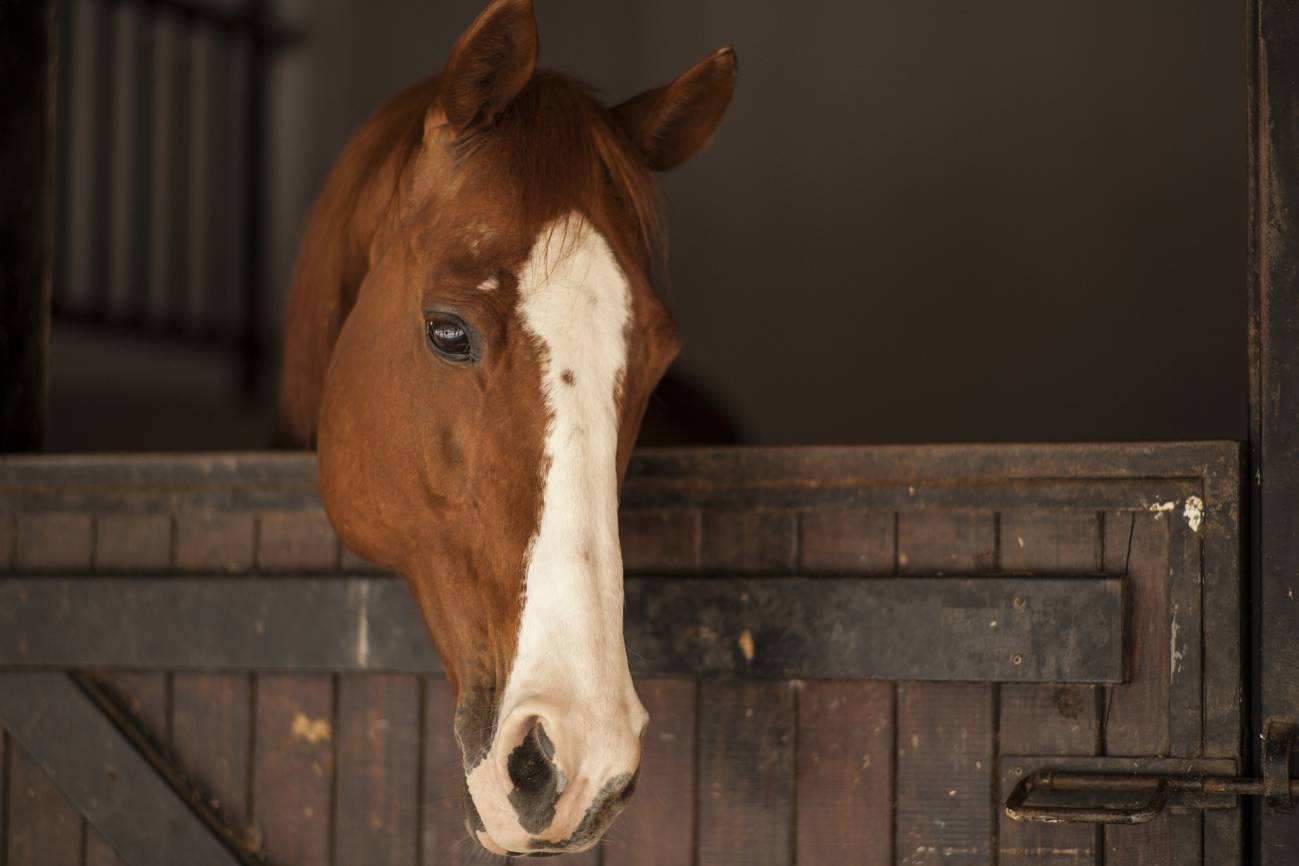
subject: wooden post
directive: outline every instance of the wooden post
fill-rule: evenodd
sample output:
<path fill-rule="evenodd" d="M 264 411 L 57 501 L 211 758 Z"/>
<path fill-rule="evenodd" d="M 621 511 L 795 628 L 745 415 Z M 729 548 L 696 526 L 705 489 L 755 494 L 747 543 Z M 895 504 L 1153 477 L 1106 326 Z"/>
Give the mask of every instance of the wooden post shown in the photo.
<path fill-rule="evenodd" d="M 39 450 L 45 435 L 52 262 L 53 117 L 57 54 L 54 0 L 0 0 L 0 156 L 0 452 Z"/>
<path fill-rule="evenodd" d="M 1253 735 L 1257 735 L 1271 718 L 1299 721 L 1299 482 L 1299 4 L 1292 0 L 1252 0 L 1250 5 L 1251 273 L 1250 311 L 1252 508 L 1252 612 L 1255 640 Z M 1292 863 L 1299 846 L 1299 820 L 1261 808 L 1255 861 L 1265 866 Z M 1249 738 L 1257 757 L 1258 739 Z"/>

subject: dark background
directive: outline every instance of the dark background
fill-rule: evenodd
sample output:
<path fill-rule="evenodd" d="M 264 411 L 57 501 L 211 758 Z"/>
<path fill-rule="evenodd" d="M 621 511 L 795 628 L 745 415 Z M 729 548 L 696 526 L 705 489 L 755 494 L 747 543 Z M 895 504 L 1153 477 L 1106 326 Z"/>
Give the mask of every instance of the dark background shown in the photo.
<path fill-rule="evenodd" d="M 1246 421 L 1246 165 L 1245 20 L 1237 5 L 1170 1 L 954 3 L 731 0 L 537 0 L 544 65 L 575 73 L 615 101 L 669 79 L 721 44 L 734 43 L 741 63 L 737 99 L 711 151 L 663 180 L 671 231 L 671 301 L 687 343 L 676 374 L 747 443 L 1244 438 Z M 60 247 L 64 308 L 102 286 L 123 297 L 144 279 L 153 295 L 199 285 L 231 316 L 245 281 L 236 267 L 245 201 L 207 164 L 227 153 L 241 131 L 231 106 L 253 85 L 224 67 L 240 50 L 137 17 L 132 4 L 71 0 L 70 131 Z M 276 26 L 301 38 L 278 51 L 268 68 L 261 154 L 264 251 L 256 274 L 265 291 L 258 325 L 272 355 L 284 289 L 310 202 L 350 131 L 395 89 L 440 68 L 453 41 L 483 5 L 477 0 L 282 0 L 269 9 Z M 269 443 L 275 372 L 262 367 L 252 394 L 240 388 L 238 363 L 227 347 L 199 340 L 126 332 L 62 316 L 54 324 L 49 448 L 55 451 L 251 448 Z M 182 238 L 160 207 L 142 222 L 129 192 L 143 174 L 157 175 L 147 195 L 165 199 L 175 146 L 157 145 L 148 161 L 131 160 L 132 146 L 167 123 L 141 125 L 133 69 L 142 33 L 153 41 L 151 103 L 164 107 L 193 94 L 185 169 L 190 206 Z M 113 172 L 112 226 L 143 222 L 151 243 L 145 267 L 130 267 L 133 242 L 124 228 L 101 244 L 85 225 L 101 171 Z M 95 125 L 96 81 L 115 106 L 111 129 Z M 659 411 L 691 415 L 700 405 L 676 394 Z M 118 146 L 106 164 L 96 143 L 110 133 Z M 194 64 L 174 95 L 176 63 Z M 104 66 L 103 27 L 116 48 Z"/>

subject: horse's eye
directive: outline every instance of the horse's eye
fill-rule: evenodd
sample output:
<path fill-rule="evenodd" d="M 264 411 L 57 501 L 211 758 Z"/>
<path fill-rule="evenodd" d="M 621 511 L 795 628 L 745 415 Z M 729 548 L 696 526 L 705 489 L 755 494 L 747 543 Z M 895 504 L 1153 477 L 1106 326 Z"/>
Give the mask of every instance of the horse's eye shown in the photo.
<path fill-rule="evenodd" d="M 439 315 L 426 318 L 426 332 L 428 340 L 433 349 L 448 360 L 459 362 L 470 360 L 472 356 L 472 344 L 467 327 L 459 320 L 451 316 Z"/>

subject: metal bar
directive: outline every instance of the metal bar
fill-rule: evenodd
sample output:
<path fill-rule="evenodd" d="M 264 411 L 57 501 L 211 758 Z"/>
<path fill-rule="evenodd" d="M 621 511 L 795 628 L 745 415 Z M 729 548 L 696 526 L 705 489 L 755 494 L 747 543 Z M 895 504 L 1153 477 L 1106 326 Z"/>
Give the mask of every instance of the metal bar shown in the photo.
<path fill-rule="evenodd" d="M 1117 682 L 1122 676 L 1122 591 L 1119 577 L 1054 577 L 908 578 L 627 578 L 626 638 L 632 670 L 645 675 L 733 675 L 781 678 L 856 678 L 985 681 Z M 28 669 L 111 668 L 189 670 L 276 670 L 433 672 L 440 668 L 423 622 L 403 582 L 398 578 L 154 576 L 133 578 L 14 577 L 0 580 L 0 668 Z"/>
<path fill-rule="evenodd" d="M 34 759 L 119 856 L 132 866 L 169 866 L 180 862 L 200 866 L 250 866 L 257 860 L 234 846 L 234 837 L 202 809 L 197 797 L 184 792 L 177 775 L 153 754 L 146 753 L 105 711 L 109 705 L 100 703 L 69 676 L 56 673 L 0 673 L 0 722 Z"/>

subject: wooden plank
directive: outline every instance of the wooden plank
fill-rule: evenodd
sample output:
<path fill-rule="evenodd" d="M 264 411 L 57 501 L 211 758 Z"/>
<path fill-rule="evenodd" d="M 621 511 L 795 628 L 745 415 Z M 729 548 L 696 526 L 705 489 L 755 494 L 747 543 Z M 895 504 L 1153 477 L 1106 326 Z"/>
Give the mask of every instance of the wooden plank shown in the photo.
<path fill-rule="evenodd" d="M 6 866 L 80 866 L 83 829 L 83 821 L 76 809 L 63 795 L 39 764 L 21 746 L 9 749 L 9 795 L 8 823 L 9 831 Z"/>
<path fill-rule="evenodd" d="M 750 676 L 1008 681 L 1116 682 L 1122 675 L 1122 591 L 1118 578 L 1086 576 L 1075 578 L 629 578 L 625 584 L 627 641 L 633 673 L 656 675 L 742 673 Z M 426 630 L 403 582 L 393 578 L 303 579 L 159 578 L 73 580 L 52 578 L 6 578 L 0 588 L 0 666 L 77 667 L 93 664 L 185 670 L 224 669 L 430 672 L 439 669 Z"/>
<path fill-rule="evenodd" d="M 1131 637 L 1129 681 L 1110 688 L 1104 731 L 1106 753 L 1113 755 L 1166 755 L 1169 747 L 1168 721 L 1170 621 L 1168 614 L 1169 524 L 1161 513 L 1137 513 L 1107 524 L 1106 550 L 1118 551 L 1126 539 L 1126 567 L 1131 603 L 1129 623 Z M 1112 531 L 1117 537 L 1112 545 L 1109 537 Z"/>
<path fill-rule="evenodd" d="M 1239 455 L 1238 442 L 1193 441 L 1145 443 L 886 445 L 797 448 L 694 448 L 642 449 L 633 454 L 624 488 L 629 509 L 643 507 L 633 500 L 677 498 L 698 507 L 711 503 L 716 492 L 747 488 L 748 507 L 771 500 L 765 491 L 805 490 L 804 504 L 787 507 L 818 507 L 825 504 L 819 491 L 874 487 L 901 493 L 895 503 L 905 503 L 934 482 L 961 482 L 974 489 L 990 479 L 1016 482 L 1067 479 L 1139 482 L 1200 479 L 1207 467 Z M 12 496 L 21 496 L 31 510 L 67 510 L 70 502 L 95 511 L 129 508 L 172 513 L 181 494 L 191 508 L 208 507 L 236 511 L 291 510 L 294 499 L 315 504 L 316 460 L 309 452 L 274 451 L 203 455 L 28 456 L 0 458 L 0 506 L 11 511 Z M 1127 508 L 1140 502 L 1141 494 L 1127 501 Z"/>
<path fill-rule="evenodd" d="M 894 512 L 887 510 L 822 509 L 800 513 L 799 564 L 804 573 L 893 573 L 896 560 L 895 544 L 897 519 Z"/>
<path fill-rule="evenodd" d="M 1170 620 L 1168 616 L 1169 524 L 1163 513 L 1139 512 L 1105 515 L 1105 565 L 1121 565 L 1129 580 L 1131 646 L 1129 682 L 1110 687 L 1104 714 L 1104 742 L 1106 755 L 1167 755 L 1169 746 L 1169 658 Z M 1104 828 L 1105 866 L 1162 866 L 1170 863 L 1170 830 L 1168 816 L 1162 816 L 1147 825 Z"/>
<path fill-rule="evenodd" d="M 1250 291 L 1251 443 L 1253 456 L 1251 521 L 1255 526 L 1251 604 L 1257 612 L 1255 638 L 1258 643 L 1254 703 L 1258 710 L 1257 722 L 1271 718 L 1299 721 L 1299 605 L 1294 602 L 1299 564 L 1299 544 L 1294 503 L 1299 500 L 1299 425 L 1293 411 L 1299 400 L 1299 319 L 1293 312 L 1299 305 L 1299 232 L 1294 215 L 1299 212 L 1299 17 L 1288 0 L 1251 0 L 1248 4 L 1250 77 Z M 1261 810 L 1256 856 L 1261 866 L 1289 866 L 1299 848 L 1299 820 Z M 1257 758 L 1258 741 L 1251 735 L 1251 745 Z"/>
<path fill-rule="evenodd" d="M 993 855 L 994 729 L 994 687 L 974 684 L 900 683 L 897 688 L 895 788 L 895 862 L 901 866 L 922 866 L 926 864 L 989 864 Z M 903 573 L 934 569 L 967 573 L 996 567 L 996 520 L 991 512 L 901 512 L 898 525 L 898 564 Z M 999 641 L 1005 637 L 1004 617 L 988 617 L 989 630 Z M 1022 609 L 1030 609 L 1035 602 L 1028 598 Z M 937 629 L 930 627 L 924 632 L 931 636 Z"/>
<path fill-rule="evenodd" d="M 626 812 L 619 817 L 606 836 L 603 846 L 606 866 L 691 866 L 693 853 L 696 786 L 695 781 L 697 686 L 693 680 L 646 678 L 636 681 L 637 691 L 650 716 L 650 726 L 645 736 L 637 789 Z"/>
<path fill-rule="evenodd" d="M 758 510 L 724 511 L 709 510 L 702 514 L 700 552 L 700 567 L 707 572 L 724 574 L 753 573 L 787 573 L 794 567 L 796 542 L 796 512 Z"/>
<path fill-rule="evenodd" d="M 338 705 L 336 822 L 334 838 L 335 859 L 340 863 L 365 863 L 369 866 L 413 866 L 417 862 L 420 770 L 420 688 L 418 678 L 406 675 L 350 675 L 339 678 Z"/>
<path fill-rule="evenodd" d="M 207 803 L 236 835 L 250 841 L 248 803 L 252 725 L 252 681 L 248 674 L 176 674 L 173 685 L 173 753 L 177 762 Z"/>
<path fill-rule="evenodd" d="M 896 810 L 895 862 L 901 866 L 924 866 L 928 864 L 955 864 L 977 866 L 992 863 L 994 767 L 993 742 L 993 697 L 991 687 L 977 684 L 935 683 L 899 683 L 897 694 Z"/>
<path fill-rule="evenodd" d="M 334 680 L 327 676 L 261 676 L 257 681 L 253 793 L 253 831 L 261 843 L 261 852 L 269 862 L 321 866 L 331 864 L 330 815 L 334 774 Z"/>
<path fill-rule="evenodd" d="M 1100 699 L 1094 687 L 1065 684 L 1018 684 L 1006 683 L 1000 688 L 1000 735 L 1002 742 L 1019 751 L 1032 750 L 1034 754 L 1053 755 L 1097 755 L 1101 736 Z"/>
<path fill-rule="evenodd" d="M 0 584 L 0 665 L 10 665 L 10 657 L 44 658 L 41 667 L 102 667 L 183 670 L 438 670 L 436 656 L 424 624 L 403 583 L 396 578 L 310 579 L 287 577 L 251 580 L 231 577 L 157 576 L 134 578 L 55 579 L 4 579 Z"/>
<path fill-rule="evenodd" d="M 700 513 L 692 510 L 660 511 L 624 511 L 619 514 L 619 528 L 624 568 L 627 573 L 665 574 L 694 571 L 698 567 L 700 551 Z"/>
<path fill-rule="evenodd" d="M 1176 756 L 1193 757 L 1203 754 L 1203 695 L 1204 679 L 1201 554 L 1200 535 L 1188 525 L 1188 518 L 1179 510 L 1167 516 L 1169 539 L 1168 597 L 1169 643 L 1167 650 L 1169 674 L 1169 754 Z"/>
<path fill-rule="evenodd" d="M 1090 511 L 1026 511 L 1014 510 L 1003 512 L 1000 522 L 1000 570 L 1010 572 L 1030 572 L 1042 574 L 1095 572 L 1102 570 L 1101 515 Z"/>
<path fill-rule="evenodd" d="M 890 866 L 895 860 L 892 846 L 894 717 L 893 686 L 888 683 L 830 681 L 806 683 L 798 693 L 798 717 L 796 791 L 796 863 L 800 866 L 836 866 L 849 862 L 871 866 Z"/>
<path fill-rule="evenodd" d="M 795 712 L 793 692 L 788 684 L 745 681 L 708 683 L 701 692 L 699 709 L 698 824 L 698 862 L 721 866 L 785 866 L 793 861 L 792 823 L 793 809 Z"/>
<path fill-rule="evenodd" d="M 1005 747 L 1047 755 L 1094 755 L 1099 751 L 1101 728 L 1097 687 L 1055 684 L 1004 684 L 999 690 L 999 743 Z M 1002 570 L 1043 573 L 1100 571 L 1103 565 L 1102 517 L 1094 512 L 1042 511 L 1012 511 L 1003 513 L 999 527 Z M 998 863 L 1003 866 L 1078 866 L 1095 863 L 1101 834 L 1095 827 L 1075 825 L 1045 825 L 1010 821 L 999 809 Z M 998 802 L 1003 802 L 1018 778 L 1002 776 Z"/>
<path fill-rule="evenodd" d="M 1096 688 L 1090 686 L 1005 684 L 1000 688 L 1000 717 L 999 740 L 1003 747 L 1044 755 L 1096 755 L 1100 742 L 1100 708 Z M 998 854 L 1000 866 L 1090 866 L 1096 862 L 1101 836 L 1098 828 L 1085 825 L 1049 825 L 1012 821 L 999 810 Z M 1002 774 L 998 802 L 1003 803 L 1021 774 Z"/>
<path fill-rule="evenodd" d="M 465 866 L 482 861 L 476 844 L 469 839 L 466 828 L 463 805 L 464 779 L 462 758 L 453 733 L 455 701 L 450 684 L 443 677 L 425 677 L 424 686 L 421 833 L 421 863 L 426 864 L 445 864 L 449 866 Z"/>
<path fill-rule="evenodd" d="M 897 540 L 899 569 L 905 573 L 964 573 L 996 570 L 996 539 L 995 524 L 991 513 L 984 511 L 935 510 L 931 511 L 905 511 L 898 515 Z"/>
<path fill-rule="evenodd" d="M 0 721 L 127 863 L 139 866 L 180 862 L 229 866 L 250 862 L 245 856 L 227 847 L 214 824 L 178 793 L 177 780 L 164 777 L 165 767 L 143 752 L 105 712 L 110 705 L 96 703 L 88 692 L 67 676 L 46 673 L 0 674 Z"/>

